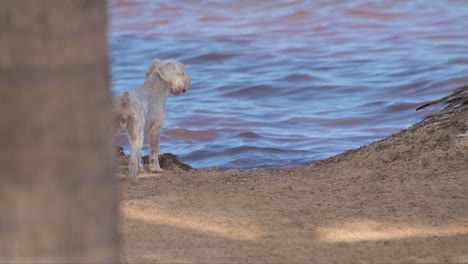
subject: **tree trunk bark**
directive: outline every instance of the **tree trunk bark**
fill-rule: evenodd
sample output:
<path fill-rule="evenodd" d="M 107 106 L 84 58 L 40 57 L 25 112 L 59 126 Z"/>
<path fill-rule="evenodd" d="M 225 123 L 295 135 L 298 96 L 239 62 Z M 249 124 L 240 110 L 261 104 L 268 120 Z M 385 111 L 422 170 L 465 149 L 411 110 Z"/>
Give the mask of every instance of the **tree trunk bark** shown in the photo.
<path fill-rule="evenodd" d="M 121 261 L 118 227 L 118 188 L 114 170 L 111 136 L 111 99 L 109 87 L 106 30 L 106 1 L 64 0 L 0 0 L 0 255 L 0 262 L 53 262 L 68 263 L 72 262 L 113 263 Z"/>

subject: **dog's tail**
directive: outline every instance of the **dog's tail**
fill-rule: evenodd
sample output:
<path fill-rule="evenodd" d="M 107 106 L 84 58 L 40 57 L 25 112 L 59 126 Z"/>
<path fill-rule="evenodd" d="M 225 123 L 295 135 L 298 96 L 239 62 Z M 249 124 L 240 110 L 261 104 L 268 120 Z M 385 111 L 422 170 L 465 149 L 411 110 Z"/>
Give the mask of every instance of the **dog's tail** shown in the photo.
<path fill-rule="evenodd" d="M 130 101 L 130 97 L 128 92 L 125 92 L 122 96 L 120 100 L 120 102 L 122 109 L 127 109 Z M 121 115 L 119 119 L 120 123 L 120 125 L 121 129 L 125 129 L 127 126 L 128 125 L 127 118 Z M 123 112 L 125 112 L 124 110 Z"/>
<path fill-rule="evenodd" d="M 120 102 L 122 107 L 125 108 L 127 107 L 129 102 L 130 102 L 130 97 L 128 92 L 125 92 L 121 97 L 121 98 Z"/>

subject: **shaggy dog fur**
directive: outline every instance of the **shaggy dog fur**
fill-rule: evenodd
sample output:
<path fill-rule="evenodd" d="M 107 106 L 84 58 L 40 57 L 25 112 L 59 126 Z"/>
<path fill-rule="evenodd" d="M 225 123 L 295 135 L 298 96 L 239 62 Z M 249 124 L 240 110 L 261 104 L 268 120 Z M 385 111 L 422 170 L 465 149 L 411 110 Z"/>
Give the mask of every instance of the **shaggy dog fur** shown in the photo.
<path fill-rule="evenodd" d="M 164 122 L 165 116 L 165 108 L 167 96 L 171 94 L 177 95 L 185 92 L 190 83 L 190 76 L 185 72 L 183 64 L 172 59 L 163 61 L 155 59 L 146 70 L 146 80 L 142 87 L 129 91 L 127 91 L 113 98 L 114 128 L 115 137 L 122 128 L 127 131 L 128 137 L 131 147 L 131 153 L 129 165 L 129 178 L 134 181 L 137 181 L 137 176 L 139 171 L 143 170 L 141 159 L 141 151 L 143 146 L 144 136 L 148 133 L 150 141 L 150 170 L 153 172 L 162 172 L 158 160 L 158 156 L 160 137 L 160 132 Z"/>

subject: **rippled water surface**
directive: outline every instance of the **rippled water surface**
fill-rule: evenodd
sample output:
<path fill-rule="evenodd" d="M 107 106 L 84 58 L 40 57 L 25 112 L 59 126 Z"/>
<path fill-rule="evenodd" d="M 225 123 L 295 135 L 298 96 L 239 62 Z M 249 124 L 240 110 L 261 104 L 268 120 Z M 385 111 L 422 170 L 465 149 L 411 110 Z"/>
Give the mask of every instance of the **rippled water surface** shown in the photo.
<path fill-rule="evenodd" d="M 422 119 L 429 111 L 415 112 L 415 108 L 424 101 L 435 99 L 468 82 L 468 1 L 397 1 L 333 0 L 313 1 L 276 0 L 262 1 L 181 0 L 167 1 L 118 1 L 109 2 L 109 37 L 112 85 L 113 92 L 136 88 L 143 83 L 145 68 L 153 58 L 174 58 L 186 64 L 186 70 L 193 78 L 187 94 L 169 97 L 160 151 L 174 153 L 195 168 L 211 167 L 247 169 L 254 167 L 274 168 L 308 163 L 381 139 Z"/>

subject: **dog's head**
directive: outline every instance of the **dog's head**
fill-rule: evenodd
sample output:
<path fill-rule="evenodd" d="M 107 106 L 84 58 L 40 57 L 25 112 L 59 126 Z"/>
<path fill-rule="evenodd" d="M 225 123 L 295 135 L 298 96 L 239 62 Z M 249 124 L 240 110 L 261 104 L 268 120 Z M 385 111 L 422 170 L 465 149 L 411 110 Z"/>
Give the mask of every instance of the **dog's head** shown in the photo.
<path fill-rule="evenodd" d="M 171 59 L 163 61 L 155 59 L 147 69 L 146 72 L 146 79 L 153 73 L 157 73 L 162 80 L 167 83 L 169 87 L 172 94 L 177 95 L 181 93 L 185 93 L 190 83 L 190 76 L 185 72 L 183 64 L 175 60 Z"/>

